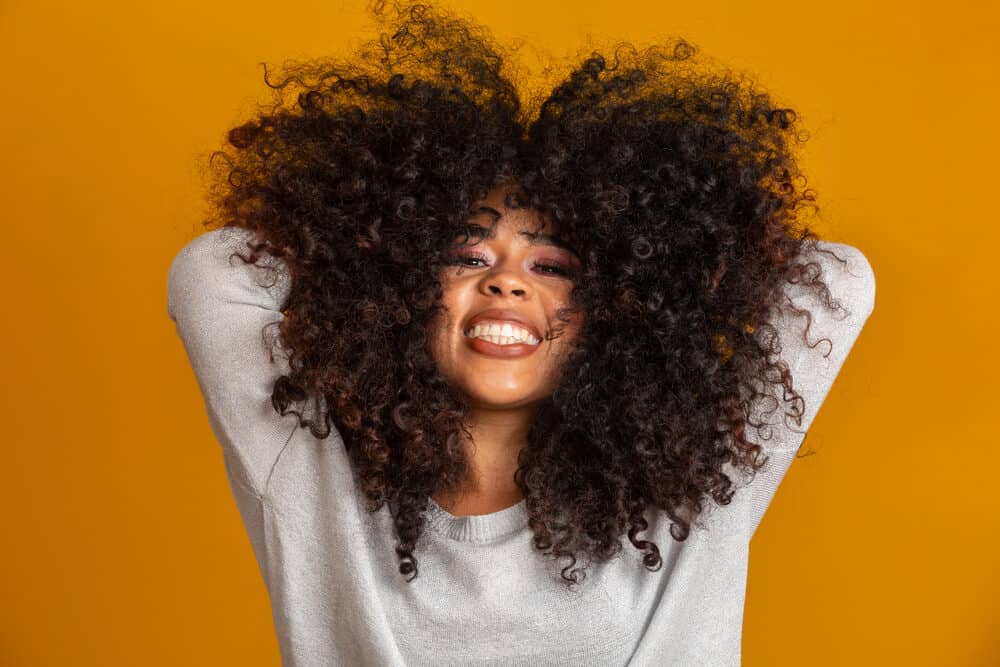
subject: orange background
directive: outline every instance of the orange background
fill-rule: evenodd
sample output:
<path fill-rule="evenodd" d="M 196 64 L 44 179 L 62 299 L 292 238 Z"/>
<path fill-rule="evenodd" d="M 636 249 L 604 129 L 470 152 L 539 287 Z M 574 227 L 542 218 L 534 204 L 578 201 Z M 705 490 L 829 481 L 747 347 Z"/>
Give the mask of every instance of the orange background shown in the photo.
<path fill-rule="evenodd" d="M 167 268 L 174 254 L 198 231 L 203 209 L 200 164 L 231 127 L 267 97 L 259 63 L 340 53 L 370 26 L 362 0 L 331 2 L 7 2 L 0 4 L 2 167 L 7 307 L 1 308 L 10 367 L 2 394 L 6 411 L 0 564 L 0 665 L 278 665 L 279 657 L 266 592 L 239 519 L 194 378 L 165 310 Z M 720 61 L 754 73 L 779 101 L 794 107 L 811 134 L 803 165 L 824 209 L 815 225 L 825 238 L 858 246 L 872 262 L 877 280 L 876 308 L 814 424 L 806 446 L 817 454 L 796 460 L 753 541 L 744 630 L 744 665 L 1000 665 L 995 621 L 998 584 L 997 417 L 997 226 L 992 198 L 998 173 L 996 13 L 967 3 L 838 2 L 819 10 L 796 2 L 671 4 L 651 2 L 583 3 L 568 15 L 560 3 L 535 0 L 454 0 L 450 6 L 474 16 L 505 42 L 518 37 L 558 58 L 575 52 L 586 33 L 646 43 L 660 35 L 682 35 Z"/>

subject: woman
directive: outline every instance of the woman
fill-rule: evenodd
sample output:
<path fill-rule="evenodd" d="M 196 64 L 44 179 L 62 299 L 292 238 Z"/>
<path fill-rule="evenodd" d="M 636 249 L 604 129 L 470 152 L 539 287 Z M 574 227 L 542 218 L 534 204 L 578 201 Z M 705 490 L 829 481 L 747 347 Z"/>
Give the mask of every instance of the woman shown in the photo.
<path fill-rule="evenodd" d="M 170 268 L 168 306 L 199 382 L 232 488 L 269 592 L 284 665 L 622 664 L 738 665 L 749 541 L 875 302 L 873 269 L 856 247 L 819 240 L 798 218 L 814 200 L 792 158 L 796 116 L 734 76 L 699 70 L 688 42 L 639 51 L 622 46 L 611 65 L 599 52 L 589 57 L 531 111 L 523 110 L 499 49 L 483 30 L 441 11 L 419 5 L 398 7 L 387 30 L 349 63 L 315 62 L 292 66 L 272 111 L 232 131 L 214 201 L 218 226 L 181 249 Z"/>

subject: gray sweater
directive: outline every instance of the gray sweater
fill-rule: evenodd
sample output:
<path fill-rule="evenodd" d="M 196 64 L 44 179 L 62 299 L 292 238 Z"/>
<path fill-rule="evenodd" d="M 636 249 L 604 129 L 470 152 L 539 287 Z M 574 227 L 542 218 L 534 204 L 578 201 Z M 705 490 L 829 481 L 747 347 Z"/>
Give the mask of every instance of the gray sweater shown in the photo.
<path fill-rule="evenodd" d="M 279 349 L 272 362 L 265 351 L 262 327 L 279 319 L 290 285 L 284 265 L 268 258 L 279 271 L 279 282 L 269 289 L 264 271 L 227 256 L 248 237 L 246 231 L 230 227 L 201 234 L 175 256 L 168 273 L 168 315 L 174 320 L 205 403 L 211 428 L 221 447 L 226 473 L 268 592 L 283 663 L 286 667 L 394 665 L 632 665 L 739 666 L 749 542 L 874 304 L 874 275 L 863 253 L 847 244 L 820 242 L 850 261 L 847 269 L 824 253 L 816 254 L 832 293 L 851 313 L 832 313 L 794 285 L 787 289 L 796 305 L 816 308 L 809 340 L 829 337 L 834 347 L 824 342 L 811 349 L 800 341 L 805 319 L 789 316 L 778 323 L 784 353 L 807 411 L 801 427 L 793 430 L 775 413 L 772 439 L 762 440 L 771 461 L 750 483 L 731 474 L 738 487 L 730 506 L 709 505 L 704 530 L 694 526 L 686 542 L 673 541 L 665 515 L 648 511 L 649 529 L 639 536 L 657 542 L 664 562 L 658 573 L 645 570 L 626 538 L 623 553 L 607 564 L 592 563 L 582 584 L 572 592 L 559 581 L 560 564 L 534 550 L 524 502 L 487 515 L 454 517 L 431 500 L 427 528 L 417 547 L 421 575 L 408 584 L 398 572 L 389 508 L 369 514 L 356 488 L 339 432 L 321 441 L 299 426 L 295 415 L 279 416 L 269 402 L 274 381 L 289 368 Z"/>

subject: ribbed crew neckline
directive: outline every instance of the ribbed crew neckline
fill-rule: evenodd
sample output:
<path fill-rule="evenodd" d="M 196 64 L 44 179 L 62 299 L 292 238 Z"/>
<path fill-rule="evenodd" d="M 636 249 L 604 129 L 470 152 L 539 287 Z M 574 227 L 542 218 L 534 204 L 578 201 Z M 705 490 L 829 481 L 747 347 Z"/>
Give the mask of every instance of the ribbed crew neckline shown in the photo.
<path fill-rule="evenodd" d="M 526 503 L 524 499 L 512 506 L 492 513 L 480 515 L 454 516 L 439 505 L 433 498 L 429 497 L 427 518 L 430 526 L 440 533 L 451 539 L 464 542 L 485 543 L 494 541 L 514 533 L 527 526 L 527 518 Z"/>

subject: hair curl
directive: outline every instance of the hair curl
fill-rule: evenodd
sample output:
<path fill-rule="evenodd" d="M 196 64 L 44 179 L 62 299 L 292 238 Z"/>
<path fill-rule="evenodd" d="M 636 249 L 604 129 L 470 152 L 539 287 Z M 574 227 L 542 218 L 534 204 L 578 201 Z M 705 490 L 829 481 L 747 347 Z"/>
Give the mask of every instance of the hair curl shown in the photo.
<path fill-rule="evenodd" d="M 766 462 L 761 445 L 750 440 L 753 402 L 781 393 L 791 401 L 785 416 L 799 423 L 804 409 L 771 324 L 789 282 L 815 289 L 827 308 L 835 305 L 815 263 L 800 261 L 819 238 L 799 222 L 803 208 L 817 208 L 793 157 L 793 144 L 804 140 L 792 109 L 777 107 L 741 75 L 697 66 L 694 47 L 683 38 L 639 50 L 627 43 L 616 45 L 612 61 L 593 50 L 533 110 L 524 108 L 505 65 L 510 59 L 483 28 L 427 4 L 393 4 L 394 15 L 377 2 L 370 11 L 388 29 L 358 48 L 355 59 L 287 62 L 284 80 L 271 84 L 275 104 L 229 132 L 220 177 L 210 191 L 213 215 L 206 223 L 253 229 L 259 241 L 243 261 L 256 263 L 263 252 L 284 260 L 293 281 L 279 335 L 289 354 L 289 373 L 275 383 L 271 402 L 280 413 L 294 412 L 317 439 L 339 429 L 369 512 L 391 503 L 401 574 L 417 576 L 416 543 L 423 530 L 429 496 L 462 480 L 469 464 L 457 442 L 468 406 L 438 372 L 428 346 L 429 324 L 440 306 L 448 243 L 466 230 L 471 204 L 504 179 L 518 180 L 530 206 L 547 212 L 583 262 L 572 291 L 572 305 L 587 312 L 575 351 L 565 365 L 560 385 L 539 410 L 514 476 L 525 497 L 536 549 L 572 560 L 561 576 L 575 583 L 577 555 L 606 560 L 621 551 L 624 532 L 652 571 L 663 563 L 656 544 L 636 537 L 649 526 L 643 514 L 651 506 L 667 512 L 672 538 L 684 541 L 708 497 L 728 505 L 735 489 L 723 466 L 754 473 Z M 308 399 L 321 408 L 315 419 L 291 407 Z"/>

